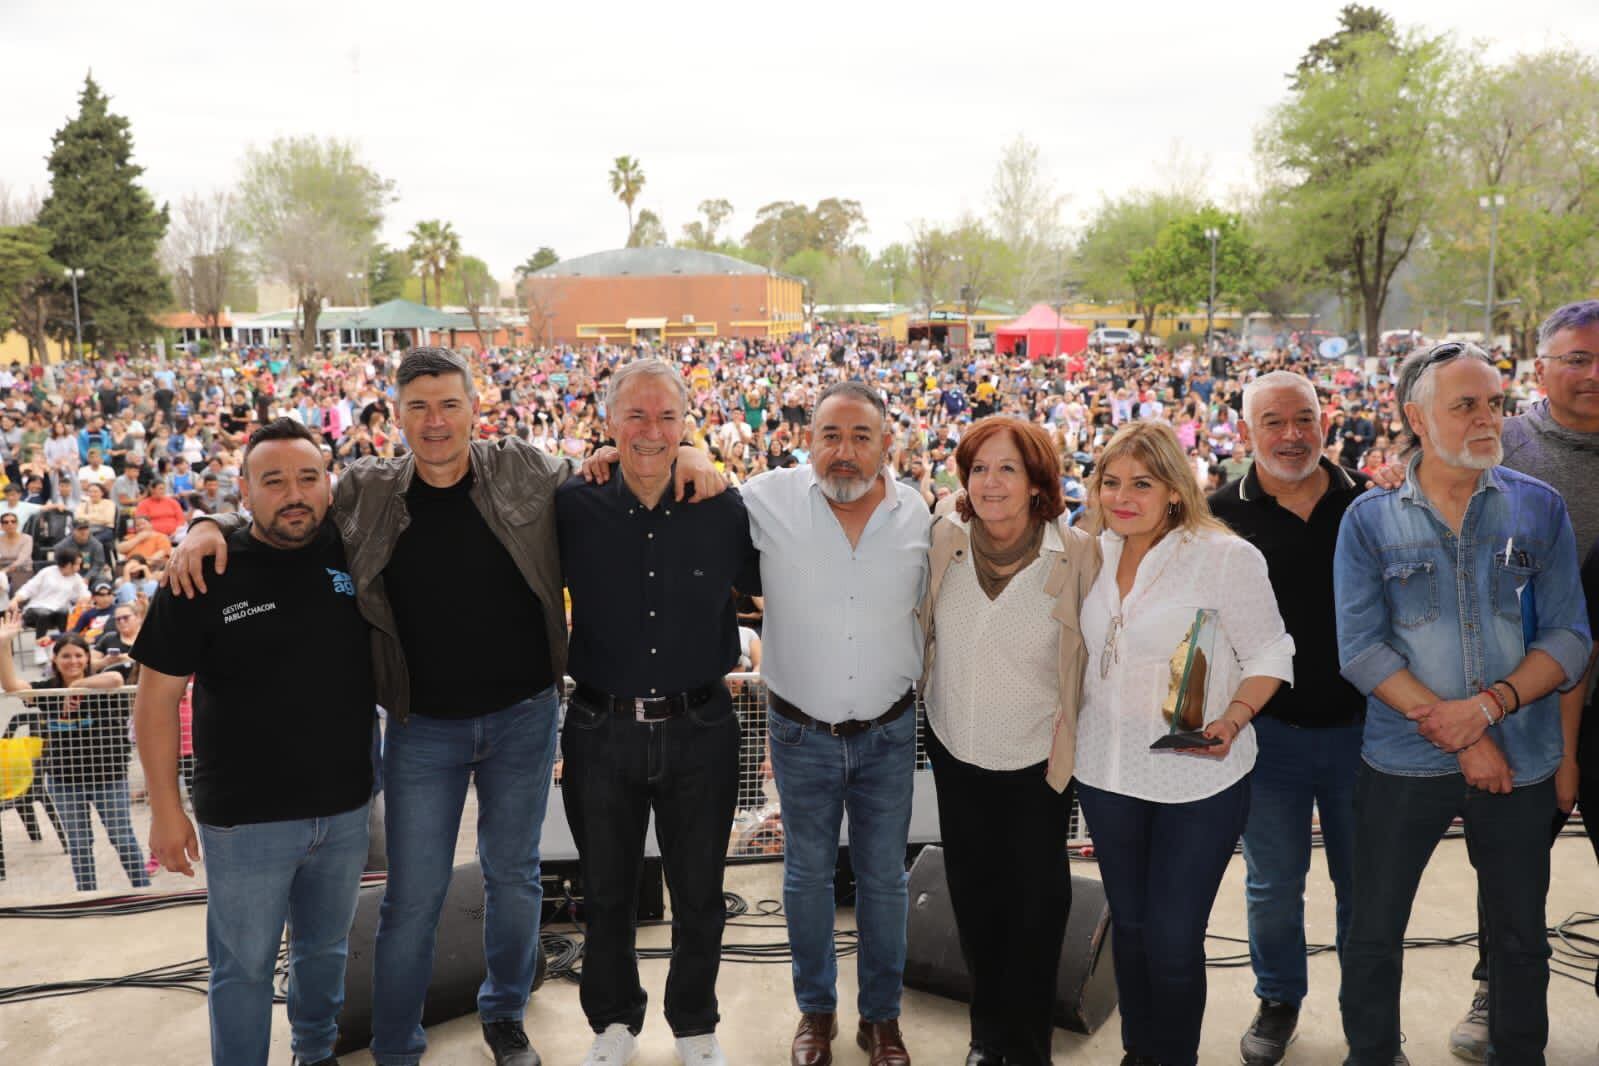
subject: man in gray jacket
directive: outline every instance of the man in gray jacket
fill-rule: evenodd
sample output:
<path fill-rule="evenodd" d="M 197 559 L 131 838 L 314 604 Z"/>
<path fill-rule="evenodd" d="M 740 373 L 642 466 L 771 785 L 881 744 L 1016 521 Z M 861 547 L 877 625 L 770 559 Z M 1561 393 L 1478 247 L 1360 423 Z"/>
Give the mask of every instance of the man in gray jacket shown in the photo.
<path fill-rule="evenodd" d="M 521 1022 L 534 974 L 540 908 L 539 837 L 549 796 L 566 651 L 564 600 L 555 528 L 554 491 L 576 468 L 517 439 L 472 441 L 479 405 L 468 363 L 445 348 L 418 348 L 407 353 L 396 372 L 398 419 L 411 453 L 400 459 L 367 458 L 354 464 L 336 484 L 333 515 L 344 541 L 359 608 L 373 627 L 373 661 L 379 702 L 390 711 L 383 765 L 388 876 L 375 945 L 372 1054 L 378 1066 L 417 1066 L 427 1045 L 420 1022 L 434 958 L 434 943 L 468 784 L 475 781 L 478 806 L 478 853 L 484 876 L 486 977 L 477 999 L 485 1040 L 499 1066 L 538 1066 Z M 198 521 L 173 560 L 174 581 L 198 578 L 198 558 L 215 553 L 219 572 L 227 561 L 219 532 Z M 697 500 L 714 495 L 724 483 L 702 452 L 680 448 L 677 481 L 694 480 Z M 237 516 L 214 516 L 222 530 L 231 530 Z"/>

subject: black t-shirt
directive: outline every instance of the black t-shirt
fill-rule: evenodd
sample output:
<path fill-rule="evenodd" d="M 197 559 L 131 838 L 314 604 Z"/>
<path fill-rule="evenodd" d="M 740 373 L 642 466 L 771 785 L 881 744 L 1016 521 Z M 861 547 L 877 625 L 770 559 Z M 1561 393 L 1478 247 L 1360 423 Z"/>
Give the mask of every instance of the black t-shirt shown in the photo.
<path fill-rule="evenodd" d="M 224 575 L 207 572 L 208 592 L 189 600 L 162 589 L 156 594 L 131 654 L 139 662 L 166 675 L 194 676 L 193 720 L 195 813 L 201 822 L 223 826 L 328 816 L 354 809 L 366 801 L 372 790 L 372 745 L 375 703 L 369 628 L 359 612 L 340 539 L 329 525 L 309 547 L 289 551 L 273 548 L 243 529 L 229 536 L 229 564 Z"/>
<path fill-rule="evenodd" d="M 383 577 L 408 667 L 412 711 L 430 717 L 461 720 L 495 712 L 534 695 L 553 684 L 549 639 L 541 602 L 471 498 L 472 472 L 453 486 L 439 490 L 415 476 L 405 498 L 411 520 L 399 537 Z M 461 655 L 469 651 L 470 667 Z"/>
<path fill-rule="evenodd" d="M 132 751 L 128 725 L 132 702 L 127 694 L 85 689 L 81 694 L 38 697 L 31 701 L 37 716 L 31 718 L 32 729 L 46 740 L 40 766 L 50 777 L 52 787 L 86 787 L 125 779 Z M 61 688 L 60 680 L 52 676 L 31 684 L 34 690 Z"/>
<path fill-rule="evenodd" d="M 129 653 L 133 645 L 124 640 L 113 624 L 94 642 L 93 648 L 105 657 Z M 130 673 L 133 664 L 128 661 L 107 666 L 103 669 L 122 674 L 125 679 Z"/>
<path fill-rule="evenodd" d="M 1311 728 L 1349 726 L 1363 719 L 1366 700 L 1341 674 L 1339 669 L 1332 561 L 1344 510 L 1365 491 L 1361 479 L 1323 459 L 1321 465 L 1329 474 L 1328 489 L 1315 506 L 1308 522 L 1280 505 L 1261 487 L 1253 462 L 1243 478 L 1227 484 L 1208 498 L 1213 514 L 1261 551 L 1284 624 L 1295 645 L 1293 685 L 1282 685 L 1259 711 L 1295 726 Z"/>

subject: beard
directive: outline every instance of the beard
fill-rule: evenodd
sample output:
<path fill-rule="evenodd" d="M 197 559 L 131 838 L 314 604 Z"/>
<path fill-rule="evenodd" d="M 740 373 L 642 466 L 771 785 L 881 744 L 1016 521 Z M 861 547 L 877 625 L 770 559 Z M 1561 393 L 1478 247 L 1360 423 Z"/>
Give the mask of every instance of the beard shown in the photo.
<path fill-rule="evenodd" d="M 1283 482 L 1296 483 L 1302 481 L 1315 473 L 1319 466 L 1320 454 L 1313 448 L 1309 448 L 1305 457 L 1296 461 L 1292 459 L 1281 459 L 1264 451 L 1256 452 L 1255 461 L 1272 477 Z"/>
<path fill-rule="evenodd" d="M 859 500 L 869 492 L 875 480 L 875 475 L 866 476 L 859 473 L 842 475 L 828 473 L 817 475 L 818 484 L 825 496 L 834 503 L 849 504 Z"/>
<path fill-rule="evenodd" d="M 307 514 L 305 524 L 298 530 L 289 519 L 283 518 L 281 511 L 273 514 L 264 521 L 257 522 L 268 543 L 280 548 L 289 549 L 303 547 L 315 540 L 322 523 L 317 520 L 313 511 Z"/>
<path fill-rule="evenodd" d="M 1463 440 L 1458 449 L 1450 449 L 1438 443 L 1439 435 L 1437 426 L 1429 412 L 1425 419 L 1429 436 L 1428 445 L 1432 454 L 1448 465 L 1465 469 L 1486 470 L 1502 464 L 1503 458 L 1502 441 L 1497 434 L 1493 438 L 1493 448 L 1491 454 L 1479 455 L 1470 450 L 1470 440 Z"/>

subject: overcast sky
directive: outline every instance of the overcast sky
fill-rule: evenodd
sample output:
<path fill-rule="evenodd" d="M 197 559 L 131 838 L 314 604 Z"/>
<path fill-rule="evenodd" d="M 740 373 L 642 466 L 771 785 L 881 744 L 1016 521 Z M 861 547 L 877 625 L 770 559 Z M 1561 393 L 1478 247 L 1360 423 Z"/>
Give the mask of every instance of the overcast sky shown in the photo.
<path fill-rule="evenodd" d="M 611 159 L 626 152 L 641 160 L 648 179 L 637 206 L 657 211 L 675 240 L 701 199 L 725 196 L 736 208 L 730 229 L 742 235 L 764 202 L 845 196 L 863 203 L 872 248 L 904 238 L 913 220 L 952 221 L 963 211 L 984 212 L 996 154 L 1020 132 L 1035 142 L 1075 224 L 1105 196 L 1168 183 L 1174 153 L 1202 167 L 1218 200 L 1253 181 L 1252 136 L 1307 44 L 1335 29 L 1339 2 L 1076 2 L 905 4 L 875 0 L 744 3 L 488 3 L 477 0 L 279 0 L 261 5 L 192 0 L 0 0 L 0 185 L 45 191 L 50 136 L 72 112 L 87 69 L 132 123 L 137 158 L 158 201 L 232 184 L 245 146 L 306 133 L 354 138 L 368 163 L 397 186 L 383 234 L 393 244 L 420 218 L 446 218 L 501 278 L 542 244 L 570 257 L 624 243 L 626 212 L 607 189 Z M 1599 4 L 1591 0 L 1396 0 L 1383 6 L 1403 25 L 1450 33 L 1497 59 L 1554 46 L 1599 47 Z"/>

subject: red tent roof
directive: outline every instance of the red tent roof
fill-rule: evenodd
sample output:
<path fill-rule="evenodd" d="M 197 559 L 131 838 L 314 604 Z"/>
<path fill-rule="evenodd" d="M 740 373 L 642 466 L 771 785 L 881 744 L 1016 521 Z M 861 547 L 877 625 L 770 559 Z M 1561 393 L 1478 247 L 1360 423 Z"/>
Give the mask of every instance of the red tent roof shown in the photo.
<path fill-rule="evenodd" d="M 1039 302 L 1018 318 L 1000 327 L 996 333 L 1024 333 L 1045 330 L 1084 328 L 1077 323 L 1060 317 L 1053 307 Z"/>

